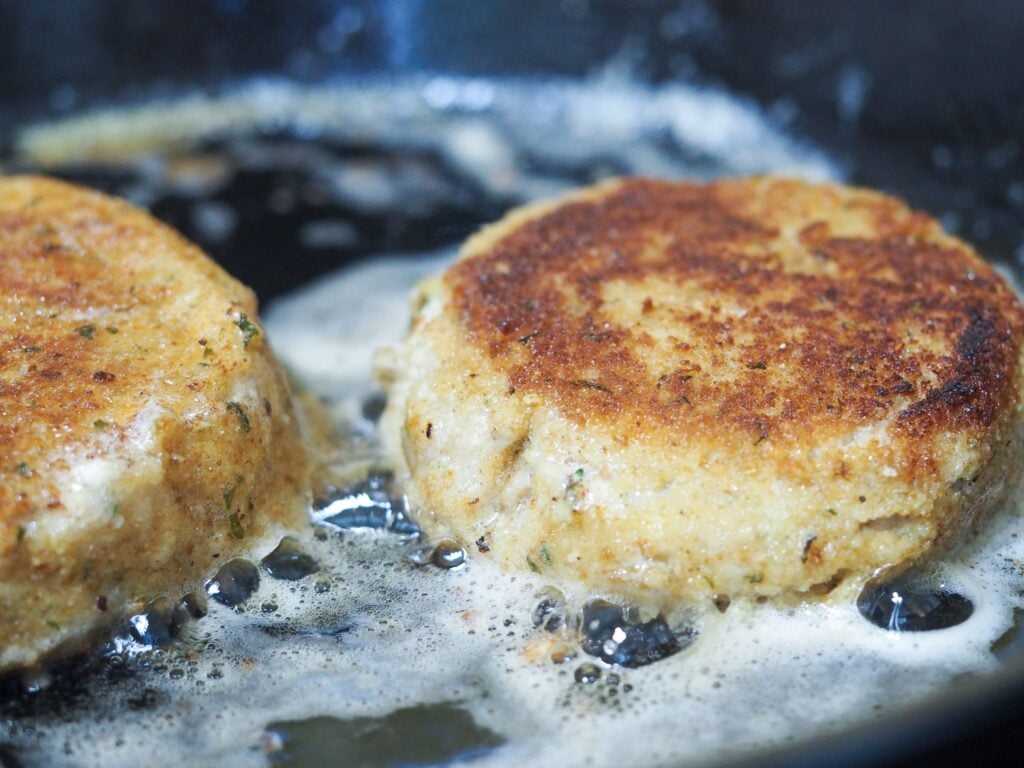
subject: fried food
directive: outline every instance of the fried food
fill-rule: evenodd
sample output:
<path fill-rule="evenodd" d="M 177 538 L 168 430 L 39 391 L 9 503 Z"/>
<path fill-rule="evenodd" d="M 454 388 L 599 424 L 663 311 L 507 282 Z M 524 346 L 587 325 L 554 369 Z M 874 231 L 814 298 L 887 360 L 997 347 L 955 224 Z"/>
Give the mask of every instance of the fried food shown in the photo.
<path fill-rule="evenodd" d="M 0 614 L 0 670 L 36 664 L 59 653 L 81 649 L 101 630 L 156 596 L 180 597 L 236 553 L 304 519 L 309 468 L 288 384 L 262 334 L 253 294 L 175 232 L 123 201 L 42 177 L 0 178 Z"/>
<path fill-rule="evenodd" d="M 909 563 L 958 542 L 981 515 L 1004 503 L 1020 480 L 1022 308 L 1010 285 L 966 244 L 943 232 L 937 221 L 888 196 L 866 190 L 766 177 L 705 184 L 628 179 L 576 192 L 561 200 L 522 208 L 468 240 L 456 265 L 420 286 L 408 339 L 380 357 L 380 377 L 390 394 L 382 424 L 384 443 L 429 531 L 486 543 L 487 553 L 507 565 L 627 597 L 694 598 L 823 594 L 842 582 L 858 584 L 881 568 Z"/>

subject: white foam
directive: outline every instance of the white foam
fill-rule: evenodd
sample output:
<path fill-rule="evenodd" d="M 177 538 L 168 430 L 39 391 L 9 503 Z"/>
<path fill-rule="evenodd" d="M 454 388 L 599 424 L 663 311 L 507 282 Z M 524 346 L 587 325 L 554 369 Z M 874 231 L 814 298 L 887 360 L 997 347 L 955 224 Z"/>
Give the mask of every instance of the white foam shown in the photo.
<path fill-rule="evenodd" d="M 210 615 L 193 626 L 209 648 L 197 654 L 176 650 L 146 653 L 131 662 L 147 666 L 135 679 L 104 688 L 90 706 L 16 734 L 12 741 L 55 761 L 78 765 L 145 765 L 156 754 L 162 764 L 263 766 L 267 724 L 316 716 L 377 716 L 418 703 L 461 702 L 479 723 L 507 737 L 509 743 L 479 760 L 479 766 L 555 765 L 684 765 L 818 734 L 883 715 L 939 689 L 964 672 L 985 672 L 998 666 L 988 647 L 1009 627 L 1013 609 L 1021 605 L 1024 525 L 1007 514 L 942 571 L 942 578 L 972 600 L 975 614 L 958 627 L 929 633 L 887 633 L 864 620 L 853 605 L 810 604 L 791 610 L 735 602 L 723 616 L 713 611 L 697 618 L 698 639 L 683 652 L 644 668 L 619 671 L 619 686 L 577 684 L 571 672 L 586 656 L 559 665 L 550 660 L 552 647 L 568 641 L 532 626 L 530 617 L 543 581 L 535 575 L 502 573 L 479 553 L 458 571 L 411 567 L 408 544 L 381 534 L 349 534 L 305 543 L 325 569 L 297 584 L 264 578 L 258 591 L 239 612 L 211 603 Z M 403 333 L 408 283 L 437 262 L 388 259 L 329 278 L 279 304 L 268 314 L 267 333 L 282 343 L 281 357 L 326 396 L 357 397 L 352 383 L 368 376 L 370 362 L 356 341 L 382 342 Z M 152 711 L 125 710 L 120 703 L 143 687 L 157 691 L 160 704 Z M 401 317 L 368 338 L 369 317 Z M 70 755 L 54 755 L 54 744 L 69 745 Z M 315 581 L 331 581 L 322 594 L 312 588 Z M 345 307 L 328 318 L 320 309 Z M 264 603 L 278 607 L 264 614 Z"/>
<path fill-rule="evenodd" d="M 356 265 L 342 273 L 326 276 L 301 289 L 283 301 L 272 304 L 264 314 L 267 325 L 273 328 L 274 347 L 283 362 L 321 397 L 328 401 L 365 396 L 373 386 L 369 374 L 375 350 L 400 338 L 408 328 L 410 294 L 415 284 L 424 277 L 441 269 L 455 257 L 451 249 L 418 256 L 381 256 L 371 262 Z"/>
<path fill-rule="evenodd" d="M 326 568 L 298 585 L 267 579 L 242 613 L 215 605 L 196 627 L 216 647 L 195 655 L 164 650 L 141 658 L 150 667 L 139 679 L 103 692 L 92 706 L 67 722 L 38 724 L 32 742 L 50 755 L 50 740 L 72 746 L 68 761 L 78 765 L 144 765 L 155 754 L 162 764 L 264 765 L 262 732 L 267 723 L 319 716 L 375 716 L 419 703 L 461 701 L 479 723 L 509 738 L 508 744 L 478 762 L 483 766 L 546 764 L 610 766 L 702 763 L 711 755 L 758 748 L 876 717 L 943 686 L 958 674 L 993 669 L 996 663 L 987 648 L 1009 622 L 1006 613 L 1022 580 L 994 566 L 1002 554 L 1020 554 L 1017 542 L 1003 552 L 991 543 L 962 562 L 971 579 L 951 578 L 976 602 L 975 616 L 959 627 L 927 634 L 892 634 L 869 625 L 852 606 L 807 605 L 794 611 L 735 603 L 723 616 L 712 612 L 700 620 L 698 641 L 683 652 L 645 668 L 621 671 L 616 695 L 600 682 L 590 687 L 573 682 L 572 670 L 582 658 L 557 666 L 543 652 L 532 662 L 528 653 L 552 638 L 529 621 L 541 580 L 533 575 L 500 573 L 481 554 L 457 571 L 410 567 L 398 541 L 374 534 L 306 542 Z M 143 687 L 157 691 L 161 703 L 154 711 L 125 710 L 121 703 Z M 330 591 L 316 593 L 311 581 L 330 579 Z M 266 615 L 259 607 L 268 601 L 279 607 Z"/>
<path fill-rule="evenodd" d="M 124 680 L 89 679 L 95 693 L 82 705 L 0 725 L 0 740 L 12 743 L 25 763 L 114 767 L 158 764 L 263 766 L 268 723 L 319 716 L 377 716 L 418 703 L 461 702 L 479 723 L 507 737 L 507 744 L 474 763 L 481 766 L 560 765 L 570 766 L 697 765 L 724 756 L 797 740 L 876 718 L 940 689 L 962 673 L 984 673 L 998 667 L 989 647 L 1010 625 L 1014 609 L 1023 606 L 1024 523 L 1009 511 L 939 574 L 976 605 L 972 618 L 957 627 L 930 633 L 887 633 L 864 620 L 853 605 L 810 604 L 791 610 L 735 602 L 724 614 L 711 611 L 696 618 L 697 641 L 678 654 L 641 669 L 617 670 L 619 685 L 576 683 L 572 673 L 585 656 L 555 665 L 550 652 L 569 640 L 533 627 L 530 618 L 543 582 L 535 575 L 503 573 L 475 551 L 464 568 L 448 571 L 410 566 L 407 546 L 392 536 L 368 533 L 305 541 L 324 569 L 296 584 L 264 577 L 259 591 L 238 611 L 211 603 L 210 615 L 192 625 L 198 639 L 190 646 L 141 654 L 126 662 L 136 673 Z M 391 85 L 384 92 L 341 85 L 305 90 L 277 83 L 256 84 L 246 95 L 184 101 L 155 120 L 140 110 L 132 136 L 144 147 L 150 132 L 163 141 L 236 126 L 264 113 L 321 131 L 328 125 L 356 136 L 368 131 L 387 141 L 389 126 L 402 126 L 401 142 L 414 133 L 426 144 L 437 143 L 482 184 L 526 198 L 555 190 L 565 182 L 520 172 L 509 146 L 564 163 L 608 151 L 628 169 L 667 175 L 775 170 L 815 177 L 839 175 L 833 163 L 776 133 L 754 108 L 718 92 L 676 84 L 653 90 L 605 76 L 584 84 L 481 83 L 450 78 Z M 340 418 L 352 418 L 369 390 L 372 349 L 397 340 L 406 329 L 410 286 L 451 259 L 450 251 L 424 255 L 382 258 L 328 277 L 269 308 L 265 325 L 281 359 L 315 391 L 333 403 Z M 108 114 L 21 136 L 23 150 L 41 159 L 104 153 L 105 142 L 124 142 L 124 125 Z M 696 163 L 657 153 L 643 140 L 666 132 L 711 159 Z M 504 119 L 504 132 L 476 121 L 483 106 Z M 148 689 L 156 695 L 152 708 L 124 706 Z M 314 589 L 316 582 L 331 582 L 325 593 Z M 439 102 L 456 110 L 439 116 Z"/>

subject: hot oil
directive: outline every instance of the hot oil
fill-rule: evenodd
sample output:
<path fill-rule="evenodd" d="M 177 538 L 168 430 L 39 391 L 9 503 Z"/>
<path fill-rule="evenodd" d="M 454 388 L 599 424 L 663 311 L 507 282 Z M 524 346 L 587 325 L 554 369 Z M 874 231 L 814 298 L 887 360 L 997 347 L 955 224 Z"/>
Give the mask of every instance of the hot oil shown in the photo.
<path fill-rule="evenodd" d="M 471 752 L 481 765 L 566 764 L 612 765 L 700 763 L 708 758 L 794 740 L 884 714 L 943 687 L 962 674 L 984 672 L 998 667 L 989 646 L 1007 630 L 1014 609 L 1024 607 L 1020 523 L 1007 514 L 956 560 L 941 565 L 930 582 L 969 601 L 974 610 L 965 621 L 940 631 L 890 632 L 865 619 L 854 602 L 784 608 L 733 601 L 723 613 L 713 606 L 689 614 L 683 624 L 601 601 L 601 596 L 562 592 L 532 573 L 502 573 L 478 547 L 425 541 L 405 516 L 399 488 L 364 462 L 355 473 L 364 477 L 318 501 L 317 525 L 271 553 L 259 553 L 210 580 L 206 616 L 188 619 L 180 640 L 131 636 L 100 663 L 121 671 L 93 671 L 82 678 L 77 697 L 45 707 L 46 690 L 37 696 L 31 718 L 11 709 L 5 737 L 26 764 L 134 765 L 160 755 L 160 763 L 249 765 L 286 764 L 333 742 L 362 756 L 383 731 L 411 739 L 433 711 L 449 712 L 481 739 L 451 746 Z M 269 333 L 278 339 L 300 331 L 289 323 L 301 294 L 268 313 Z M 408 287 L 395 281 L 393 291 L 375 296 L 374 311 L 402 312 Z M 396 270 L 398 261 L 345 273 L 334 281 L 348 291 L 371 269 Z M 360 412 L 343 401 L 372 397 L 369 378 L 364 392 L 349 392 L 335 400 L 336 413 Z M 310 327 L 322 340 L 344 332 L 341 316 L 337 328 Z M 640 646 L 645 652 L 627 658 L 621 651 Z M 302 363 L 282 355 L 302 375 Z M 346 426 L 367 435 L 365 423 Z M 331 281 L 312 290 L 332 291 Z"/>
<path fill-rule="evenodd" d="M 671 623 L 585 594 L 568 595 L 528 574 L 504 575 L 493 570 L 485 552 L 470 546 L 467 568 L 484 587 L 485 605 L 503 597 L 518 615 L 504 620 L 523 622 L 524 596 L 534 595 L 529 617 L 535 631 L 511 636 L 503 654 L 489 655 L 485 666 L 492 670 L 503 663 L 513 672 L 500 684 L 501 697 L 511 706 L 501 722 L 525 727 L 510 743 L 537 750 L 534 755 L 577 763 L 592 759 L 594 764 L 651 763 L 652 754 L 669 763 L 789 741 L 883 715 L 946 685 L 963 675 L 997 668 L 991 648 L 1010 624 L 1021 598 L 1024 529 L 1014 510 L 1007 510 L 956 558 L 898 578 L 870 582 L 859 599 L 787 608 L 736 601 L 716 604 Z M 362 285 L 389 285 L 388 291 L 375 290 L 370 311 L 392 317 L 403 312 L 412 286 L 421 275 L 441 270 L 453 255 L 442 254 L 429 258 L 395 258 L 364 265 L 324 281 L 276 307 L 270 314 L 271 331 L 288 340 L 306 332 L 295 322 L 305 305 L 331 304 L 331 296 L 368 296 Z M 333 327 L 321 330 L 324 360 L 349 344 L 343 315 Z M 345 399 L 370 403 L 375 396 L 369 383 L 334 400 L 338 414 L 360 411 Z M 384 328 L 380 336 L 363 340 L 379 347 L 394 340 Z M 302 358 L 285 358 L 301 376 Z M 643 743 L 635 746 L 631 734 L 644 733 Z M 489 759 L 501 765 L 500 753 Z"/>
<path fill-rule="evenodd" d="M 264 317 L 278 356 L 326 403 L 342 439 L 335 465 L 313 508 L 314 525 L 275 549 L 227 564 L 187 601 L 162 599 L 132 621 L 102 655 L 33 682 L 36 694 L 6 692 L 0 758 L 28 765 L 302 765 L 324 760 L 371 765 L 473 757 L 477 766 L 694 764 L 804 738 L 888 714 L 964 676 L 998 669 L 991 645 L 1004 654 L 1015 612 L 1024 611 L 1024 527 L 1009 509 L 961 553 L 912 584 L 885 584 L 864 599 L 786 607 L 726 600 L 666 617 L 549 584 L 535 573 L 503 573 L 490 562 L 486 542 L 426 541 L 393 480 L 377 462 L 374 432 L 382 401 L 370 374 L 372 349 L 397 341 L 408 323 L 408 296 L 414 282 L 451 262 L 452 249 L 373 259 L 281 299 Z M 102 157 L 132 137 L 148 148 L 237 129 L 239 122 L 285 124 L 292 114 L 297 132 L 318 136 L 376 136 L 381 145 L 425 147 L 461 174 L 459 183 L 416 162 L 375 165 L 375 156 L 328 156 L 323 144 L 281 147 L 248 139 L 222 173 L 262 179 L 282 162 L 297 163 L 265 190 L 272 213 L 307 198 L 321 201 L 298 229 L 309 249 L 367 237 L 401 208 L 470 179 L 495 208 L 591 180 L 595 156 L 607 157 L 611 171 L 691 175 L 778 170 L 814 176 L 836 175 L 828 161 L 791 143 L 744 105 L 721 94 L 680 86 L 654 90 L 607 78 L 575 86 L 531 86 L 438 78 L 428 82 L 311 90 L 259 83 L 240 97 L 166 105 L 159 113 L 104 114 L 24 135 L 24 151 L 39 162 Z M 138 181 L 121 189 L 158 210 L 168 187 L 201 242 L 214 214 L 252 209 L 248 196 L 236 208 L 184 191 L 173 162 L 147 161 Z M 894 610 L 893 593 L 927 625 L 936 601 L 958 609 L 945 629 L 913 632 Z M 348 219 L 326 202 L 333 194 L 347 200 Z M 469 92 L 487 94 L 486 106 L 462 104 Z M 402 752 L 405 743 L 424 743 L 421 752 Z M 214 195 L 229 196 L 217 175 Z M 530 157 L 525 173 L 515 158 Z"/>

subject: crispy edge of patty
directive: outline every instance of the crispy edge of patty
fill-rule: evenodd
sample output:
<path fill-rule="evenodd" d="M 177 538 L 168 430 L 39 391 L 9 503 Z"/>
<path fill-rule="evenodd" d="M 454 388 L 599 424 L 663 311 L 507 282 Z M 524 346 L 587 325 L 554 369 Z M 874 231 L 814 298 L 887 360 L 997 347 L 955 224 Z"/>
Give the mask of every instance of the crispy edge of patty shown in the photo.
<path fill-rule="evenodd" d="M 123 201 L 43 177 L 0 178 L 0 324 L 4 331 L 0 352 L 0 595 L 4 620 L 0 633 L 0 668 L 27 666 L 85 648 L 103 630 L 157 595 L 175 598 L 197 586 L 215 565 L 304 520 L 310 465 L 288 383 L 261 331 L 254 295 L 173 230 Z"/>

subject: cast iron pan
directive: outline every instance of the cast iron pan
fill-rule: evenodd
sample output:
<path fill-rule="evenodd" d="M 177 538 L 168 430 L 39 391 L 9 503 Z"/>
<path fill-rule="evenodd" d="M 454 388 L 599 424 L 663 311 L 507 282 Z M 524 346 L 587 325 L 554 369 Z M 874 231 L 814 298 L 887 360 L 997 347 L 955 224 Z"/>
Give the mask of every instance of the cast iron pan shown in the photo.
<path fill-rule="evenodd" d="M 893 4 L 878 0 L 832 2 L 586 2 L 417 0 L 276 2 L 269 0 L 137 0 L 129 5 L 108 0 L 0 1 L 0 139 L 6 166 L 20 170 L 11 142 L 25 124 L 62 117 L 89 108 L 199 90 L 211 92 L 260 74 L 313 84 L 332 77 L 447 72 L 475 76 L 583 77 L 611 63 L 652 84 L 676 81 L 708 83 L 754 99 L 791 133 L 813 140 L 841 164 L 849 181 L 889 190 L 940 217 L 988 256 L 1021 273 L 1024 252 L 1024 16 L 1015 0 L 971 4 L 946 0 Z M 425 250 L 457 242 L 516 202 L 479 188 L 434 157 L 420 157 L 416 148 L 334 147 L 380 163 L 427 162 L 456 192 L 426 209 L 397 205 L 384 213 L 332 208 L 354 225 L 356 236 L 330 249 L 308 247 L 299 234 L 317 212 L 300 208 L 288 216 L 269 217 L 260 205 L 283 171 L 250 172 L 220 195 L 241 217 L 230 237 L 214 237 L 189 214 L 189 202 L 171 193 L 149 201 L 154 214 L 179 228 L 256 289 L 263 302 L 369 253 Z M 965 682 L 888 720 L 751 759 L 743 766 L 884 766 L 1018 765 L 1024 738 L 1024 664 L 1012 660 L 999 674 Z M 123 191 L 126 171 L 68 165 L 58 174 L 105 190 Z M 254 258 L 254 254 L 287 254 L 286 258 Z M 0 749 L 0 766 L 10 758 Z"/>

